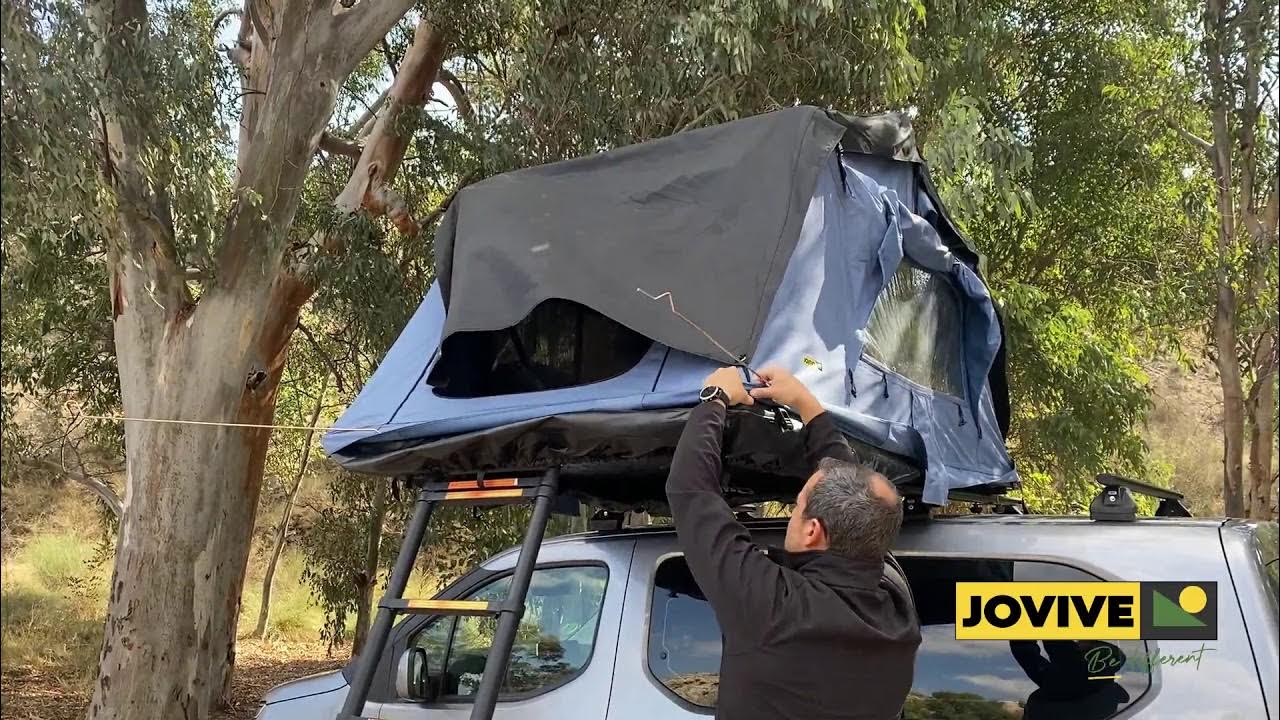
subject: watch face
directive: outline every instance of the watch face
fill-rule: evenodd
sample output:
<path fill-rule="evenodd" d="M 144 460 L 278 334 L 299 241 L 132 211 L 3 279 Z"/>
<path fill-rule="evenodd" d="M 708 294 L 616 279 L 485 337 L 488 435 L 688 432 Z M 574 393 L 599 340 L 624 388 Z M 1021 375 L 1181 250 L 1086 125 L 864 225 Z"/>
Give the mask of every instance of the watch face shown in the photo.
<path fill-rule="evenodd" d="M 714 385 L 702 388 L 699 396 L 700 400 L 706 402 L 716 398 L 720 389 Z"/>

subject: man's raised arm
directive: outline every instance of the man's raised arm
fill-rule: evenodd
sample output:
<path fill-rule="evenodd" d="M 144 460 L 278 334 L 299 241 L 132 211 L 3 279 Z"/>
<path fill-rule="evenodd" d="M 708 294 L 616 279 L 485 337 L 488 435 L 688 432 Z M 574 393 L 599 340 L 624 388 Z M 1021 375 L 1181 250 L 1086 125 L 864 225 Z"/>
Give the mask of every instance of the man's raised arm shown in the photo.
<path fill-rule="evenodd" d="M 720 492 L 722 432 L 728 405 L 754 403 L 743 387 L 739 369 L 725 368 L 711 375 L 706 382 L 707 388 L 719 388 L 723 394 L 720 398 L 703 402 L 692 410 L 674 455 L 666 487 L 667 496 L 679 540 L 692 575 L 712 606 L 726 634 L 738 638 L 757 637 L 773 611 L 782 571 L 753 543 L 747 530 L 736 518 Z"/>

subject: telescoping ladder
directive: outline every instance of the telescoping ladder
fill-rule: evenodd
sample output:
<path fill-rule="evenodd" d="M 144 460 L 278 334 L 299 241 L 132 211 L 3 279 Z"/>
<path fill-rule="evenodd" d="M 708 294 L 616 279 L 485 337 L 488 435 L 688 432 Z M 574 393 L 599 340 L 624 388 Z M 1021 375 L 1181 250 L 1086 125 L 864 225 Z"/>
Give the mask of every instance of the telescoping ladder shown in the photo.
<path fill-rule="evenodd" d="M 471 720 L 490 720 L 506 673 L 532 575 L 558 486 L 559 470 L 553 468 L 538 475 L 420 483 L 414 510 L 382 599 L 366 640 L 357 659 L 351 685 L 337 720 L 361 720 L 377 664 L 385 649 L 396 617 L 403 614 L 432 615 L 489 615 L 498 617 L 496 632 L 474 700 Z M 403 597 L 409 577 L 427 533 L 427 528 L 435 507 L 441 503 L 487 506 L 527 502 L 532 500 L 533 508 L 506 599 L 500 602 L 418 600 Z"/>

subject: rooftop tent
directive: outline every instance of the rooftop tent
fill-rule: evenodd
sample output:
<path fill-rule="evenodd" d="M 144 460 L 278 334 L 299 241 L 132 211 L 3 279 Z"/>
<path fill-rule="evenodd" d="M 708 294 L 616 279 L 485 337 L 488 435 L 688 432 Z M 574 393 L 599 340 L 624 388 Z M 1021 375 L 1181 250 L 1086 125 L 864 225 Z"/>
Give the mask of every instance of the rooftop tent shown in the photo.
<path fill-rule="evenodd" d="M 355 402 L 322 441 L 327 452 L 350 470 L 384 474 L 444 473 L 449 475 L 560 466 L 565 488 L 606 501 L 636 502 L 658 497 L 666 465 L 705 376 L 717 366 L 780 364 L 794 371 L 819 396 L 863 459 L 905 486 L 917 486 L 926 502 L 942 503 L 951 488 L 1011 485 L 1017 478 L 1003 441 L 1008 416 L 1000 321 L 977 269 L 978 256 L 949 220 L 916 150 L 909 122 L 900 114 L 852 117 L 809 107 L 796 107 L 581 158 L 499 175 L 460 191 L 436 234 L 437 282 Z M 760 407 L 732 412 L 724 449 L 730 494 L 746 498 L 790 497 L 809 469 L 798 466 L 796 420 Z"/>

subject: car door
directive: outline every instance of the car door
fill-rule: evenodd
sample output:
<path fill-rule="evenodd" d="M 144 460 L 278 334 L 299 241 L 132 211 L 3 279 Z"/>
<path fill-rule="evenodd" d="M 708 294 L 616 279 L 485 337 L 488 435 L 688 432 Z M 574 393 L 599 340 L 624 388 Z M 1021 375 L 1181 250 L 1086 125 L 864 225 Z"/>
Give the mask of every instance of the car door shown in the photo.
<path fill-rule="evenodd" d="M 526 600 L 525 609 L 495 710 L 494 718 L 597 718 L 605 716 L 633 540 L 618 538 L 595 541 L 583 539 L 548 544 L 542 548 Z M 388 720 L 461 720 L 469 718 L 496 625 L 494 617 L 437 617 L 426 619 L 396 643 L 396 657 L 390 658 L 393 689 L 399 653 L 408 645 L 424 648 L 440 691 L 438 700 L 426 704 L 395 697 L 379 704 L 379 717 Z M 514 553 L 498 557 L 484 567 L 489 573 L 476 585 L 456 594 L 452 599 L 501 600 L 506 594 L 516 557 Z"/>
<path fill-rule="evenodd" d="M 636 545 L 618 645 L 613 693 L 607 716 L 607 720 L 673 720 L 704 719 L 713 716 L 718 688 L 721 636 L 714 614 L 692 580 L 673 534 L 643 536 Z"/>
<path fill-rule="evenodd" d="M 1151 672 L 1135 670 L 1110 678 L 1071 675 L 1086 660 L 1145 657 L 1146 648 L 1141 641 L 1024 643 L 958 642 L 954 630 L 954 582 L 960 580 L 1003 578 L 1036 581 L 1093 580 L 1097 577 L 1057 562 L 959 558 L 912 549 L 899 554 L 922 617 L 923 642 L 917 658 L 915 681 L 903 712 L 906 720 L 944 720 L 953 716 L 1100 719 L 1131 717 L 1151 689 Z M 722 639 L 713 611 L 699 592 L 673 536 L 645 538 L 635 550 L 608 720 L 688 720 L 713 716 L 717 702 Z M 778 535 L 757 531 L 757 542 L 779 542 Z M 1032 708 L 1032 714 L 1021 715 L 1024 707 Z"/>

